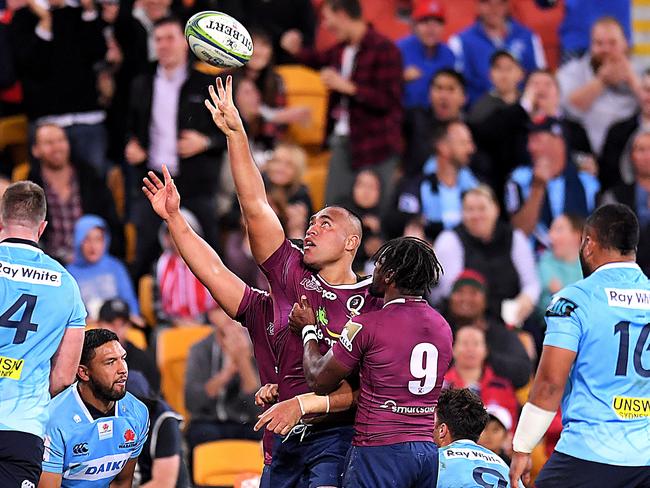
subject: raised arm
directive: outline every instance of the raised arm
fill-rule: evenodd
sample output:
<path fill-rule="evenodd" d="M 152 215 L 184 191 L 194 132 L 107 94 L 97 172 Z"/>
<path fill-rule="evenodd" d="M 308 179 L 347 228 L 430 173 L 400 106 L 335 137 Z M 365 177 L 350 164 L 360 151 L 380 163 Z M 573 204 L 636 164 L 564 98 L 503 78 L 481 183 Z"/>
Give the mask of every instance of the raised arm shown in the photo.
<path fill-rule="evenodd" d="M 240 278 L 227 268 L 216 252 L 196 233 L 191 228 L 180 211 L 180 196 L 173 180 L 166 166 L 163 166 L 164 184 L 152 171 L 144 181 L 143 191 L 148 198 L 155 212 L 167 223 L 171 237 L 176 245 L 181 256 L 192 272 L 209 291 L 215 300 L 231 318 L 235 317 L 244 294 L 246 285 Z"/>
<path fill-rule="evenodd" d="M 227 76 L 225 89 L 220 77 L 216 81 L 216 91 L 213 86 L 209 86 L 209 92 L 212 103 L 207 99 L 204 103 L 212 115 L 213 121 L 226 136 L 230 165 L 243 216 L 247 225 L 250 239 L 252 254 L 258 264 L 265 262 L 281 245 L 285 239 L 285 235 L 279 219 L 268 202 L 262 176 L 254 161 L 250 151 L 249 142 L 241 119 L 233 101 L 232 88 L 232 76 Z"/>
<path fill-rule="evenodd" d="M 64 335 L 54 356 L 53 355 L 50 376 L 50 395 L 53 397 L 72 384 L 75 380 L 84 340 L 84 327 L 68 327 L 65 331 Z"/>

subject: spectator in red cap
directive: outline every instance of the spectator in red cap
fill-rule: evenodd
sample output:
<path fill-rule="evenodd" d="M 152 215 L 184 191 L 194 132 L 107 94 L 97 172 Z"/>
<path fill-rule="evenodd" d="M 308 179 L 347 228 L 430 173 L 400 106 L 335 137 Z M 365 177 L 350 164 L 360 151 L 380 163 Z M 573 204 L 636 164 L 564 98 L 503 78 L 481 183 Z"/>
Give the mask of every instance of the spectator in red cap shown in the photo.
<path fill-rule="evenodd" d="M 507 329 L 499 318 L 487 315 L 487 282 L 484 276 L 476 270 L 466 269 L 458 277 L 454 284 L 445 310 L 443 314 L 454 331 L 466 325 L 472 325 L 484 331 L 489 354 L 487 361 L 497 375 L 509 379 L 515 388 L 523 387 L 529 382 L 531 373 L 531 361 L 523 344 L 514 330 Z"/>
<path fill-rule="evenodd" d="M 445 12 L 441 2 L 434 0 L 416 0 L 412 13 L 413 34 L 398 41 L 397 45 L 401 52 L 403 61 L 405 88 L 403 104 L 406 109 L 416 107 L 427 108 L 430 103 L 429 88 L 432 78 L 439 70 L 453 68 L 455 60 L 453 53 L 441 40 L 444 28 Z"/>

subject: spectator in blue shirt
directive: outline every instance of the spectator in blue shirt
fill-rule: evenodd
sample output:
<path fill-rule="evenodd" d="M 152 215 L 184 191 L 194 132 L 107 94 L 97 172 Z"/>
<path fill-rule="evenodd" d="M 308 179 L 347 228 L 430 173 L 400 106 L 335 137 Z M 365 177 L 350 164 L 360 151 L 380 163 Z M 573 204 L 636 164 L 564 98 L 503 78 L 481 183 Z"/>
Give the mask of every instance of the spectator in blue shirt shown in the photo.
<path fill-rule="evenodd" d="M 443 34 L 445 13 L 442 5 L 437 0 L 417 0 L 412 13 L 413 29 L 413 34 L 398 41 L 397 45 L 401 52 L 403 61 L 405 88 L 403 102 L 405 108 L 421 107 L 425 108 L 429 106 L 430 100 L 429 86 L 433 77 L 439 70 L 453 68 L 455 59 L 451 51 L 441 40 Z"/>
<path fill-rule="evenodd" d="M 548 248 L 550 244 L 548 233 L 553 219 L 563 213 L 570 213 L 586 217 L 594 210 L 596 197 L 601 185 L 595 175 L 579 169 L 568 150 L 562 125 L 555 117 L 541 116 L 533 119 L 529 126 L 528 148 L 532 161 L 532 166 L 521 166 L 515 169 L 506 185 L 505 197 L 507 209 L 511 216 L 513 226 L 520 229 L 529 235 L 533 235 L 541 247 Z"/>
<path fill-rule="evenodd" d="M 492 87 L 489 75 L 490 67 L 490 59 L 493 53 L 498 50 L 507 50 L 516 58 L 527 73 L 546 67 L 546 63 L 542 46 L 539 36 L 509 17 L 508 6 L 508 0 L 478 0 L 478 20 L 472 25 L 449 40 L 449 46 L 456 57 L 456 69 L 463 73 L 468 83 L 467 90 L 470 104 L 474 102 Z"/>

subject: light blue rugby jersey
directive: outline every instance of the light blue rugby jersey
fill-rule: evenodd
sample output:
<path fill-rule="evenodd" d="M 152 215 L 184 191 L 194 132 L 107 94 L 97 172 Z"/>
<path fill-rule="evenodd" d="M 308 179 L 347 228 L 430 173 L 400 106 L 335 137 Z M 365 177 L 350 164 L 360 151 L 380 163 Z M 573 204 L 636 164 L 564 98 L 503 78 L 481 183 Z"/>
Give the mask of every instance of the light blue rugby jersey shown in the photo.
<path fill-rule="evenodd" d="M 128 391 L 122 400 L 116 401 L 114 415 L 100 418 L 95 421 L 79 395 L 76 382 L 51 401 L 49 409 L 52 415 L 47 427 L 42 467 L 44 471 L 62 474 L 62 488 L 92 487 L 97 488 L 109 487 L 110 483 L 122 470 L 129 460 L 138 457 L 146 440 L 149 424 L 148 411 L 145 405 Z"/>
<path fill-rule="evenodd" d="M 0 429 L 30 433 L 42 437 L 48 420 L 47 407 L 50 400 L 49 389 L 49 377 L 51 369 L 51 360 L 58 348 L 67 327 L 85 327 L 86 311 L 76 282 L 62 266 L 29 241 L 10 239 L 0 243 Z"/>
<path fill-rule="evenodd" d="M 577 353 L 562 400 L 562 414 L 563 430 L 555 450 L 580 459 L 618 466 L 650 466 L 650 282 L 635 263 L 610 263 L 599 268 L 591 276 L 565 288 L 555 295 L 546 313 L 547 330 L 544 345 L 567 349 Z"/>
<path fill-rule="evenodd" d="M 437 488 L 483 488 L 487 487 L 500 488 L 510 488 L 509 475 L 509 468 L 503 460 L 493 452 L 467 439 L 459 439 L 448 445 L 439 449 L 439 467 Z M 524 488 L 521 482 L 517 488 Z"/>

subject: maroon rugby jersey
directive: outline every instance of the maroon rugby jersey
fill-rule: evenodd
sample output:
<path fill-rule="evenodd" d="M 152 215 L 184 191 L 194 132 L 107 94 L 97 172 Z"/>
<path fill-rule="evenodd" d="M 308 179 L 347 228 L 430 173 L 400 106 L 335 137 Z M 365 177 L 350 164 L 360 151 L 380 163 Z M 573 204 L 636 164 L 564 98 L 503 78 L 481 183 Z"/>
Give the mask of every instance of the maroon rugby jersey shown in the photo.
<path fill-rule="evenodd" d="M 269 383 L 277 383 L 276 362 L 272 346 L 273 334 L 273 302 L 271 296 L 266 292 L 246 286 L 244 294 L 239 306 L 235 319 L 247 329 L 253 345 L 253 351 L 262 385 Z M 265 464 L 270 465 L 273 440 L 273 433 L 265 428 L 263 436 L 263 441 Z"/>
<path fill-rule="evenodd" d="M 379 309 L 383 305 L 383 300 L 370 296 L 368 290 L 372 279 L 367 279 L 351 285 L 330 285 L 304 264 L 302 251 L 288 240 L 286 240 L 261 266 L 269 281 L 272 291 L 275 314 L 274 348 L 278 363 L 279 391 L 281 401 L 311 391 L 306 383 L 302 366 L 303 360 L 303 348 L 302 339 L 291 331 L 288 325 L 288 316 L 294 303 L 299 302 L 302 295 L 307 297 L 315 313 L 321 354 L 325 354 L 337 341 L 348 319 L 357 314 Z"/>
<path fill-rule="evenodd" d="M 402 299 L 391 300 L 382 309 L 356 317 L 349 322 L 339 340 L 333 347 L 334 358 L 351 369 L 360 366 L 360 379 L 361 385 L 355 424 L 354 446 L 376 446 L 415 441 L 433 441 L 434 411 L 446 373 L 452 358 L 452 332 L 446 320 L 423 299 Z"/>

